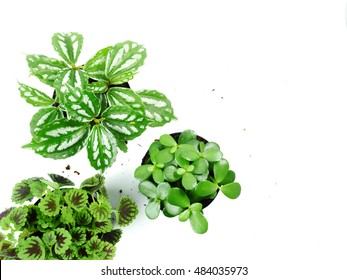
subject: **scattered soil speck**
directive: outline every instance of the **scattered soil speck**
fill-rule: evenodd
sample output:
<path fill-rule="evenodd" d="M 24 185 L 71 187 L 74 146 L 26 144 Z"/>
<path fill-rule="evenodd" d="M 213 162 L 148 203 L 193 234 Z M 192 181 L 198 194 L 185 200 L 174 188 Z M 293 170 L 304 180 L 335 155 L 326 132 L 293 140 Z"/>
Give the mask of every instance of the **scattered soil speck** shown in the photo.
<path fill-rule="evenodd" d="M 142 147 L 142 145 L 138 143 L 138 146 L 141 147 Z"/>
<path fill-rule="evenodd" d="M 122 190 L 119 190 L 119 193 L 122 193 Z"/>
<path fill-rule="evenodd" d="M 65 168 L 66 170 L 70 170 L 71 169 L 70 165 L 67 165 Z"/>
<path fill-rule="evenodd" d="M 212 89 L 212 92 L 216 90 L 214 89 Z"/>
<path fill-rule="evenodd" d="M 78 171 L 74 171 L 75 174 L 80 175 L 80 172 Z"/>

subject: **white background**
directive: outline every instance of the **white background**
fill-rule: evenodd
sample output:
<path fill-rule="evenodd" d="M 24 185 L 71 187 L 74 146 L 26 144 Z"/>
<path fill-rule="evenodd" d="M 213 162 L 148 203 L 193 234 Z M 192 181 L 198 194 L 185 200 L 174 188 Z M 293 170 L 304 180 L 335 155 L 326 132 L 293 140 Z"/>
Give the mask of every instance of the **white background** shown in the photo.
<path fill-rule="evenodd" d="M 85 149 L 74 158 L 61 161 L 47 160 L 20 146 L 30 141 L 29 123 L 31 116 L 36 110 L 19 97 L 17 80 L 38 87 L 49 94 L 51 90 L 29 75 L 24 55 L 34 53 L 57 57 L 50 43 L 53 33 L 74 31 L 84 34 L 85 42 L 79 61 L 81 65 L 101 48 L 126 40 L 132 40 L 144 45 L 149 53 L 146 62 L 131 84 L 133 89 L 156 89 L 166 94 L 171 100 L 178 120 L 161 128 L 149 129 L 139 138 L 131 142 L 127 154 L 119 153 L 117 162 L 107 172 L 107 185 L 114 200 L 118 199 L 120 189 L 138 202 L 140 213 L 136 221 L 125 229 L 114 260 L 105 262 L 2 262 L 1 275 L 4 280 L 22 277 L 29 279 L 45 279 L 49 277 L 78 277 L 86 279 L 101 279 L 100 270 L 106 266 L 134 268 L 159 266 L 163 268 L 184 268 L 192 270 L 197 266 L 249 266 L 249 276 L 234 279 L 347 279 L 346 263 L 347 255 L 346 199 L 347 137 L 347 31 L 345 19 L 346 1 L 332 0 L 317 0 L 169 1 L 35 1 L 14 0 L 2 2 L 0 14 L 1 48 L 0 54 L 1 100 L 1 210 L 11 205 L 10 196 L 13 185 L 22 179 L 34 176 L 45 176 L 50 172 L 61 174 L 67 164 L 71 164 L 71 171 L 63 173 L 77 182 L 96 173 L 88 164 Z M 137 184 L 132 175 L 151 141 L 164 133 L 180 131 L 191 128 L 209 140 L 218 142 L 243 188 L 241 196 L 234 202 L 220 195 L 205 212 L 210 224 L 206 235 L 194 234 L 187 223 L 161 217 L 150 222 L 143 213 L 145 200 L 137 193 Z M 191 274 L 177 279 L 201 279 Z M 220 276 L 212 279 L 230 279 Z M 73 174 L 76 169 L 81 175 Z"/>

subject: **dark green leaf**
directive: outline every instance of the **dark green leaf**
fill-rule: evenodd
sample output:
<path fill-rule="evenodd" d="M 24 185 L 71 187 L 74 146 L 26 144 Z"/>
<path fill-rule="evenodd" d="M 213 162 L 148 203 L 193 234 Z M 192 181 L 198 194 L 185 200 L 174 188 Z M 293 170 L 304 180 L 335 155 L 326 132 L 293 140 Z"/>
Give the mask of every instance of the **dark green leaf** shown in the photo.
<path fill-rule="evenodd" d="M 40 238 L 36 236 L 32 236 L 23 241 L 19 243 L 18 248 L 18 257 L 23 260 L 44 260 L 45 258 L 45 249 L 44 244 Z"/>
<path fill-rule="evenodd" d="M 235 182 L 225 185 L 221 186 L 220 190 L 221 190 L 223 194 L 227 196 L 227 197 L 231 199 L 235 199 L 240 195 L 241 191 L 241 187 L 239 183 Z"/>
<path fill-rule="evenodd" d="M 225 178 L 229 170 L 229 164 L 227 160 L 222 158 L 220 161 L 214 163 L 213 167 L 214 177 L 217 183 L 218 183 L 222 182 Z"/>
<path fill-rule="evenodd" d="M 208 229 L 208 222 L 202 213 L 197 211 L 192 211 L 192 212 L 189 218 L 192 228 L 196 233 L 201 234 L 206 233 Z"/>
<path fill-rule="evenodd" d="M 190 201 L 188 197 L 184 191 L 178 188 L 172 188 L 169 193 L 168 198 L 168 202 L 173 205 L 178 206 L 182 208 L 188 208 L 190 205 Z"/>
<path fill-rule="evenodd" d="M 112 48 L 111 46 L 102 49 L 97 52 L 91 59 L 87 61 L 84 67 L 85 72 L 92 78 L 96 79 L 97 80 L 102 80 L 106 81 L 107 79 L 105 75 L 106 60 L 108 52 Z"/>
<path fill-rule="evenodd" d="M 83 36 L 80 34 L 73 32 L 69 32 L 71 33 L 55 33 L 52 38 L 52 44 L 55 50 L 65 61 L 71 65 L 75 65 L 80 54 L 82 49 L 83 43 Z"/>
<path fill-rule="evenodd" d="M 30 123 L 30 130 L 33 137 L 36 133 L 46 125 L 56 120 L 63 118 L 63 114 L 59 108 L 55 107 L 49 107 L 47 108 L 42 108 L 36 113 L 33 116 Z"/>
<path fill-rule="evenodd" d="M 116 220 L 119 226 L 123 227 L 129 225 L 136 217 L 138 213 L 137 205 L 136 205 L 134 201 L 129 198 L 130 197 L 123 196 L 120 200 L 118 205 L 116 209 Z"/>
<path fill-rule="evenodd" d="M 29 86 L 22 83 L 18 83 L 19 85 L 19 89 L 21 97 L 25 99 L 26 102 L 34 106 L 39 107 L 43 107 L 52 105 L 55 101 L 44 93 L 34 88 Z"/>
<path fill-rule="evenodd" d="M 206 180 L 207 181 L 201 181 L 197 184 L 196 188 L 196 192 L 198 196 L 204 197 L 208 196 L 212 194 L 218 189 L 218 185 L 216 185 L 216 184 Z"/>
<path fill-rule="evenodd" d="M 153 202 L 148 203 L 145 209 L 146 216 L 151 219 L 155 219 L 159 216 L 160 212 L 160 201 L 156 200 L 152 201 Z"/>
<path fill-rule="evenodd" d="M 137 168 L 134 173 L 134 177 L 139 180 L 142 181 L 146 180 L 150 177 L 152 173 L 151 169 L 152 165 L 148 164 L 144 164 L 146 165 L 142 165 Z"/>
<path fill-rule="evenodd" d="M 141 193 L 149 198 L 156 198 L 157 196 L 157 189 L 155 185 L 150 181 L 144 181 L 139 184 L 139 189 Z"/>

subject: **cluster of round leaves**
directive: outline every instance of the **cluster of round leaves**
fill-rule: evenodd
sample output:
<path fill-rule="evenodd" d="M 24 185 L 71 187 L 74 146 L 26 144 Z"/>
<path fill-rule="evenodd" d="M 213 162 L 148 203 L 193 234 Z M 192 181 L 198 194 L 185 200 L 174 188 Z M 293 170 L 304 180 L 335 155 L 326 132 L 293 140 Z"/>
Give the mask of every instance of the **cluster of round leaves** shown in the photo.
<path fill-rule="evenodd" d="M 0 214 L 0 259 L 50 260 L 57 259 L 71 260 L 78 259 L 102 259 L 111 260 L 115 256 L 116 244 L 121 237 L 122 232 L 121 228 L 114 228 L 113 219 L 113 214 L 115 214 L 117 224 L 122 227 L 132 223 L 138 212 L 136 204 L 128 197 L 121 197 L 117 208 L 113 210 L 108 198 L 104 183 L 104 177 L 98 174 L 85 180 L 78 189 L 71 186 L 75 185 L 68 179 L 59 175 L 49 174 L 52 181 L 37 177 L 26 179 L 15 185 L 12 195 L 13 202 L 24 205 L 10 208 Z M 40 198 L 34 203 L 29 203 L 35 198 Z"/>
<path fill-rule="evenodd" d="M 218 144 L 214 142 L 209 142 L 197 136 L 195 132 L 191 130 L 187 130 L 179 134 L 165 134 L 151 144 L 148 152 L 144 159 L 143 163 L 135 171 L 135 177 L 140 180 L 139 189 L 142 194 L 149 198 L 149 202 L 146 207 L 145 211 L 147 216 L 151 219 L 156 219 L 159 215 L 161 210 L 167 217 L 179 216 L 179 221 L 185 221 L 189 220 L 194 231 L 198 233 L 205 233 L 208 229 L 208 223 L 202 212 L 203 207 L 215 197 L 219 191 L 231 199 L 235 199 L 240 195 L 241 187 L 239 183 L 235 182 L 235 173 L 229 169 L 229 164 L 227 160 L 223 158 L 223 155 Z"/>

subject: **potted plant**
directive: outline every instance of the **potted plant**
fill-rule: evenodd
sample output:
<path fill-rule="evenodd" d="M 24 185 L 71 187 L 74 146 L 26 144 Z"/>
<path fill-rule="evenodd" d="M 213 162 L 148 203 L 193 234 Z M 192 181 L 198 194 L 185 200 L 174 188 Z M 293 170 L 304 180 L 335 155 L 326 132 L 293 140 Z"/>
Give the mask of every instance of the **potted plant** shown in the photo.
<path fill-rule="evenodd" d="M 135 42 L 127 41 L 103 48 L 84 64 L 77 63 L 83 44 L 83 35 L 72 32 L 70 33 L 55 33 L 52 38 L 52 44 L 60 59 L 52 58 L 42 55 L 31 54 L 26 56 L 31 75 L 36 77 L 43 83 L 53 88 L 52 96 L 23 83 L 19 83 L 19 90 L 21 95 L 28 103 L 39 108 L 30 121 L 30 129 L 32 136 L 32 141 L 22 147 L 33 149 L 40 156 L 56 159 L 62 159 L 73 156 L 86 146 L 89 161 L 92 167 L 99 171 L 103 172 L 115 162 L 118 149 L 127 152 L 127 142 L 141 135 L 148 126 L 153 127 L 162 126 L 175 118 L 171 103 L 165 95 L 155 90 L 143 90 L 135 91 L 131 89 L 128 83 L 134 76 L 143 64 L 147 55 L 145 47 Z"/>
<path fill-rule="evenodd" d="M 35 177 L 23 180 L 13 188 L 12 201 L 21 205 L 9 208 L 0 214 L 0 259 L 50 260 L 57 259 L 69 260 L 80 259 L 102 259 L 111 260 L 115 255 L 116 249 L 115 245 L 121 237 L 122 232 L 121 228 L 114 228 L 114 218 L 116 224 L 121 227 L 128 225 L 133 221 L 138 212 L 136 204 L 128 197 L 122 195 L 116 209 L 112 210 L 106 190 L 104 177 L 98 174 L 82 182 L 79 188 L 73 187 L 74 183 L 68 179 L 59 175 L 49 174 L 51 180 Z"/>
<path fill-rule="evenodd" d="M 203 234 L 208 230 L 208 222 L 203 213 L 203 209 L 208 206 L 220 191 L 227 197 L 231 199 L 235 199 L 240 195 L 241 187 L 239 183 L 235 182 L 235 173 L 229 169 L 229 164 L 227 160 L 223 158 L 223 155 L 218 144 L 214 142 L 210 142 L 199 136 L 193 130 L 186 130 L 181 133 L 165 134 L 151 144 L 147 153 L 143 159 L 142 164 L 135 171 L 134 175 L 140 182 L 138 186 L 141 193 L 147 197 L 149 201 L 145 209 L 147 217 L 151 219 L 156 219 L 162 211 L 166 217 L 173 217 L 178 216 L 179 220 L 183 222 L 189 220 L 192 228 L 196 233 Z"/>

